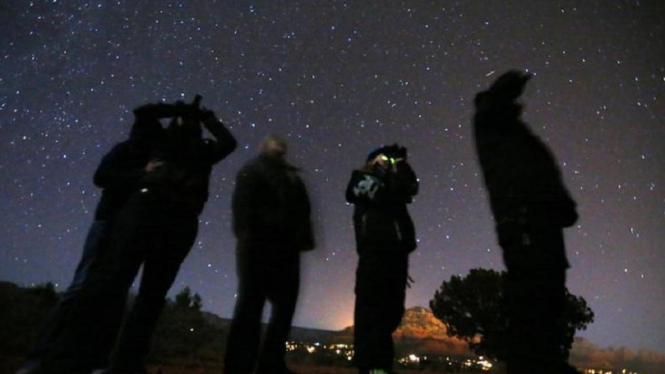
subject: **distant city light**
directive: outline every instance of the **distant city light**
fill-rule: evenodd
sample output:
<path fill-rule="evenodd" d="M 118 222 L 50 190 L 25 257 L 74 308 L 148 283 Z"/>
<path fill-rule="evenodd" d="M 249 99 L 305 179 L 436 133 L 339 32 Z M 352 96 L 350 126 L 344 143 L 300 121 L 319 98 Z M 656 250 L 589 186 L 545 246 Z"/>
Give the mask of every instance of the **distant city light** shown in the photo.
<path fill-rule="evenodd" d="M 496 363 L 482 356 L 475 358 L 454 358 L 443 356 L 438 356 L 430 357 L 413 353 L 407 355 L 396 359 L 397 363 L 406 368 L 423 368 L 423 365 L 429 365 L 436 363 L 450 367 L 457 367 L 463 371 L 470 370 L 474 372 L 490 372 Z M 336 343 L 327 343 L 323 344 L 319 342 L 312 343 L 289 341 L 285 343 L 287 352 L 294 354 L 299 353 L 309 355 L 323 355 L 327 357 L 331 355 L 338 356 L 340 361 L 338 362 L 348 362 L 352 360 L 354 355 L 354 348 L 353 344 Z M 578 368 L 584 374 L 645 374 L 625 369 L 586 369 Z"/>

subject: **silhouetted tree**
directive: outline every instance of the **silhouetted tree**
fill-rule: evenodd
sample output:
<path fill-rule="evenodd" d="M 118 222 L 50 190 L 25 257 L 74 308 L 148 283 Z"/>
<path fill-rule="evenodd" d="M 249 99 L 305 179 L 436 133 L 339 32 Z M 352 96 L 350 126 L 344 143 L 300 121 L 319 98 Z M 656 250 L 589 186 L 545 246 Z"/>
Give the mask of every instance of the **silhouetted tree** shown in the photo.
<path fill-rule="evenodd" d="M 505 360 L 507 318 L 502 305 L 502 294 L 505 272 L 483 269 L 472 269 L 466 277 L 452 276 L 449 281 L 444 281 L 429 303 L 434 315 L 447 326 L 447 335 L 465 340 L 476 354 L 500 360 Z M 566 289 L 566 306 L 563 324 L 566 334 L 565 344 L 562 348 L 567 355 L 572 346 L 575 331 L 586 329 L 587 325 L 593 322 L 594 314 L 582 297 L 572 295 Z"/>
<path fill-rule="evenodd" d="M 175 297 L 175 306 L 178 308 L 195 310 L 196 311 L 200 311 L 202 306 L 202 299 L 199 294 L 195 293 L 193 295 L 189 287 L 186 287 L 178 293 Z"/>
<path fill-rule="evenodd" d="M 565 342 L 566 346 L 564 347 L 567 359 L 569 356 L 569 352 L 574 340 L 575 332 L 579 330 L 586 330 L 587 326 L 594 321 L 594 313 L 583 297 L 570 294 L 566 288 L 566 301 L 564 313 L 564 319 L 566 338 Z"/>
<path fill-rule="evenodd" d="M 150 358 L 152 362 L 161 362 L 167 360 L 201 361 L 210 357 L 219 357 L 226 339 L 226 333 L 223 328 L 209 323 L 201 309 L 203 305 L 202 297 L 185 287 L 173 300 L 167 300 L 167 304 L 160 318 L 157 329 L 153 337 L 153 345 Z M 0 281 L 0 373 L 13 373 L 18 368 L 37 338 L 40 329 L 59 298 L 53 283 L 47 283 L 25 288 L 12 283 Z"/>
<path fill-rule="evenodd" d="M 151 357 L 152 361 L 160 361 L 164 359 L 170 359 L 181 358 L 190 360 L 195 359 L 200 355 L 202 349 L 207 345 L 211 345 L 218 331 L 206 321 L 201 310 L 203 304 L 201 296 L 192 292 L 189 287 L 186 287 L 175 296 L 174 301 L 168 301 L 160 317 L 153 339 Z"/>
<path fill-rule="evenodd" d="M 21 287 L 15 284 L 7 282 L 0 282 L 0 372 L 14 372 L 37 339 L 40 327 L 46 319 L 58 300 L 58 296 L 53 283 L 42 284 L 27 288 Z"/>
<path fill-rule="evenodd" d="M 37 298 L 42 300 L 44 303 L 51 304 L 55 303 L 60 298 L 55 288 L 55 284 L 51 282 L 46 282 L 48 283 L 39 284 L 29 289 L 29 293 L 33 295 Z"/>

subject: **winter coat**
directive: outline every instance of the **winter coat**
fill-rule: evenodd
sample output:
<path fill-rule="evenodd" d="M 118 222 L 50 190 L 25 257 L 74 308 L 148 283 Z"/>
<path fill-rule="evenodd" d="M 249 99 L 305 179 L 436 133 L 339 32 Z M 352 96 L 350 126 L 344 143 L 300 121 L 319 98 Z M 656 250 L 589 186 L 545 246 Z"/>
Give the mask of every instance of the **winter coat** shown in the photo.
<path fill-rule="evenodd" d="M 214 115 L 208 115 L 203 118 L 203 123 L 216 140 L 202 138 L 199 123 L 189 126 L 179 126 L 173 125 L 165 130 L 166 135 L 161 143 L 156 146 L 151 159 L 162 161 L 162 165 L 144 176 L 140 182 L 140 188 L 155 201 L 169 206 L 178 211 L 200 214 L 208 198 L 210 177 L 213 165 L 219 162 L 235 150 L 237 143 L 232 135 Z"/>
<path fill-rule="evenodd" d="M 280 159 L 266 154 L 262 154 L 248 162 L 237 172 L 236 185 L 232 199 L 233 229 L 240 242 L 239 250 L 247 250 L 262 256 L 273 257 L 287 256 L 299 252 L 313 249 L 315 245 L 311 221 L 311 206 L 305 186 L 298 174 L 298 169 Z"/>
<path fill-rule="evenodd" d="M 488 193 L 493 214 L 498 226 L 504 223 L 528 221 L 533 224 L 548 225 L 559 227 L 567 227 L 573 225 L 577 219 L 576 204 L 563 184 L 562 177 L 554 156 L 543 142 L 528 129 L 527 125 L 520 120 L 521 107 L 517 104 L 496 98 L 489 92 L 482 92 L 476 98 L 476 111 L 473 128 L 476 148 Z"/>
<path fill-rule="evenodd" d="M 102 195 L 95 212 L 95 220 L 112 220 L 132 194 L 138 191 L 140 182 L 146 173 L 145 167 L 148 163 L 156 145 L 163 135 L 163 130 L 159 122 L 137 118 L 132 127 L 129 139 L 117 144 L 104 156 L 93 177 L 94 184 L 102 189 Z"/>
<path fill-rule="evenodd" d="M 418 192 L 418 180 L 407 162 L 397 162 L 395 172 L 386 172 L 377 167 L 369 171 L 354 170 L 346 190 L 346 201 L 354 205 L 353 221 L 357 248 L 358 252 L 379 250 L 383 251 L 392 250 L 411 252 L 416 248 L 415 228 L 406 206 Z"/>

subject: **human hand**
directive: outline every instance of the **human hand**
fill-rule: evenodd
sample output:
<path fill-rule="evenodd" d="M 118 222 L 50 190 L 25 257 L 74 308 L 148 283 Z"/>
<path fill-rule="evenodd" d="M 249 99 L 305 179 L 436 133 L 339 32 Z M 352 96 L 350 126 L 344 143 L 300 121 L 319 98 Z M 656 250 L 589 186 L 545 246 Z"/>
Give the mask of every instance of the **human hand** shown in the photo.
<path fill-rule="evenodd" d="M 151 159 L 145 167 L 144 170 L 148 173 L 152 172 L 159 168 L 163 166 L 164 163 L 165 162 L 159 159 L 153 159 L 152 161 Z"/>
<path fill-rule="evenodd" d="M 390 160 L 387 156 L 383 154 L 379 154 L 371 161 L 371 165 L 376 166 L 374 165 L 378 165 L 384 169 L 388 169 L 389 168 Z"/>

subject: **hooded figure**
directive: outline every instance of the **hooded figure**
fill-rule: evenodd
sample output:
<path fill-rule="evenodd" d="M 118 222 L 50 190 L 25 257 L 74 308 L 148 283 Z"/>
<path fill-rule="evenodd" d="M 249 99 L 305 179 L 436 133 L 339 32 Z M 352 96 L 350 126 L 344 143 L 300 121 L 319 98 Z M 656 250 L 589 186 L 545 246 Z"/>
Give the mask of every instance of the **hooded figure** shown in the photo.
<path fill-rule="evenodd" d="M 526 124 L 520 120 L 522 106 L 516 102 L 531 76 L 515 71 L 509 71 L 498 78 L 487 91 L 480 92 L 475 99 L 476 111 L 473 123 L 475 145 L 487 190 L 507 273 L 504 289 L 504 306 L 508 317 L 507 356 L 508 374 L 530 373 L 536 367 L 540 373 L 576 373 L 566 362 L 568 353 L 565 347 L 565 332 L 562 320 L 565 303 L 565 274 L 569 265 L 566 255 L 562 229 L 573 225 L 577 220 L 576 204 L 565 187 L 556 160 L 545 144 L 529 130 Z"/>

